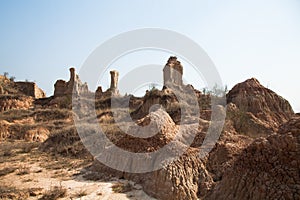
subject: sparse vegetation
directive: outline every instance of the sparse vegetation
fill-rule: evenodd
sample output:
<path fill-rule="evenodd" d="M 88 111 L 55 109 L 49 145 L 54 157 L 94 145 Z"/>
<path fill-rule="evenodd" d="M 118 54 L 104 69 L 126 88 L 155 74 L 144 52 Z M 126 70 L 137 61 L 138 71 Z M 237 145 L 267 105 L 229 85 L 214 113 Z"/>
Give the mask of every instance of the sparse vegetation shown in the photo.
<path fill-rule="evenodd" d="M 20 190 L 15 187 L 11 186 L 1 186 L 0 184 L 0 199 L 6 200 L 7 199 L 29 199 L 27 198 L 31 195 L 29 195 L 29 191 L 27 190 Z"/>
<path fill-rule="evenodd" d="M 149 85 L 149 91 L 152 91 L 157 90 L 157 84 L 152 83 L 152 84 Z"/>
<path fill-rule="evenodd" d="M 14 82 L 16 78 L 17 77 L 12 76 L 8 79 L 12 82 Z"/>
<path fill-rule="evenodd" d="M 82 189 L 80 191 L 76 192 L 75 196 L 76 198 L 80 198 L 84 196 L 88 195 L 87 191 Z"/>
<path fill-rule="evenodd" d="M 29 167 L 25 165 L 20 165 L 18 169 L 17 170 L 17 175 L 23 176 L 22 175 L 30 174 L 30 172 L 31 172 Z"/>
<path fill-rule="evenodd" d="M 53 155 L 66 156 L 72 158 L 83 158 L 87 161 L 91 161 L 93 159 L 92 158 L 91 154 L 87 151 L 86 147 L 82 144 L 82 141 L 80 137 L 77 133 L 77 129 L 79 129 L 88 134 L 90 138 L 94 137 L 93 140 L 95 139 L 99 139 L 100 138 L 95 136 L 97 136 L 98 125 L 85 124 L 84 125 L 75 127 L 76 126 L 68 126 L 56 131 L 53 131 L 50 137 L 41 145 L 39 149 L 43 151 L 51 153 Z"/>
<path fill-rule="evenodd" d="M 33 113 L 34 112 L 30 110 L 20 109 L 12 109 L 14 110 L 9 110 L 5 111 L 0 114 L 0 120 L 5 120 L 9 122 L 13 121 L 14 120 L 18 120 L 26 118 L 32 115 Z"/>
<path fill-rule="evenodd" d="M 4 72 L 3 75 L 6 79 L 7 78 L 9 74 L 8 72 Z"/>
<path fill-rule="evenodd" d="M 40 200 L 57 200 L 57 199 L 65 197 L 67 194 L 67 189 L 63 187 L 61 185 L 59 186 L 55 186 L 50 188 L 50 190 L 46 191 L 41 198 L 38 199 Z"/>
<path fill-rule="evenodd" d="M 32 182 L 34 180 L 30 178 L 28 179 L 26 179 L 21 182 L 25 182 L 23 183 L 27 182 Z"/>
<path fill-rule="evenodd" d="M 202 88 L 202 94 L 205 95 L 210 95 L 219 97 L 223 97 L 227 94 L 228 90 L 228 86 L 226 84 L 223 88 L 223 86 L 218 86 L 220 85 L 215 84 L 213 88 L 210 89 L 206 87 Z"/>
<path fill-rule="evenodd" d="M 126 183 L 116 182 L 118 183 L 116 183 L 112 186 L 112 190 L 116 193 L 125 193 L 133 190 L 133 188 L 132 184 L 128 183 L 130 182 Z"/>

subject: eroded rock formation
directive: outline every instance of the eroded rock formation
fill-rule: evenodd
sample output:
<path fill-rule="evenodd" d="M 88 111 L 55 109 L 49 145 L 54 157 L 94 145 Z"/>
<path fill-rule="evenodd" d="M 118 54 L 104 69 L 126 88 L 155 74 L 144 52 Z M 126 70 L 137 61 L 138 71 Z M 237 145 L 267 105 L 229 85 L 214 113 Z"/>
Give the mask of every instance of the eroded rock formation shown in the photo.
<path fill-rule="evenodd" d="M 252 78 L 238 84 L 232 88 L 227 95 L 228 109 L 228 117 L 234 121 L 235 127 L 239 133 L 245 134 L 249 135 L 253 137 L 265 136 L 272 133 L 277 131 L 278 127 L 283 123 L 290 119 L 294 113 L 288 101 L 281 97 L 271 90 L 261 85 L 257 79 Z"/>
<path fill-rule="evenodd" d="M 45 98 L 46 97 L 46 93 L 35 84 L 37 83 L 31 82 L 15 82 L 16 87 L 21 91 L 24 95 L 31 96 L 37 99 L 41 98 Z"/>
<path fill-rule="evenodd" d="M 46 96 L 45 92 L 37 86 L 37 84 L 33 82 L 27 82 L 29 81 L 23 82 L 15 82 L 12 80 L 0 75 L 0 95 L 13 95 L 22 96 L 20 95 L 26 96 L 30 96 L 36 99 L 43 98 L 47 97 Z"/>
<path fill-rule="evenodd" d="M 95 97 L 97 98 L 106 97 L 115 96 L 119 96 L 120 94 L 118 88 L 118 86 L 119 72 L 115 70 L 111 70 L 113 71 L 110 71 L 110 87 L 105 91 L 103 91 L 101 86 L 98 87 L 95 93 Z"/>
<path fill-rule="evenodd" d="M 67 82 L 63 80 L 57 80 L 54 86 L 55 88 L 54 93 L 54 97 L 57 97 L 67 95 L 73 95 L 77 96 L 80 94 L 88 94 L 89 92 L 87 83 L 82 83 L 78 75 L 76 75 L 75 70 L 74 68 L 70 68 L 70 80 Z"/>
<path fill-rule="evenodd" d="M 169 86 L 167 85 L 172 84 L 180 86 L 183 84 L 182 79 L 183 71 L 183 67 L 180 62 L 180 61 L 177 60 L 177 57 L 170 57 L 168 61 L 163 70 L 164 86 Z"/>
<path fill-rule="evenodd" d="M 265 138 L 260 138 L 256 140 L 240 154 L 232 166 L 228 168 L 224 174 L 222 179 L 213 190 L 205 199 L 248 199 L 252 200 L 261 199 L 300 199 L 300 159 L 300 117 L 292 119 L 281 127 L 279 134 L 273 134 Z"/>
<path fill-rule="evenodd" d="M 95 93 L 95 97 L 98 98 L 99 98 L 103 95 L 103 91 L 101 86 L 100 86 L 98 87 L 97 88 Z"/>
<path fill-rule="evenodd" d="M 181 128 L 182 132 L 181 139 L 169 148 L 170 151 L 178 151 L 176 150 L 187 148 L 187 152 L 186 152 L 172 163 L 166 165 L 161 169 L 152 172 L 139 174 L 126 173 L 112 169 L 96 161 L 92 167 L 93 170 L 110 175 L 121 177 L 134 181 L 142 185 L 145 192 L 159 199 L 190 200 L 194 200 L 198 199 L 198 196 L 204 196 L 210 189 L 213 183 L 212 178 L 206 169 L 204 163 L 200 158 L 199 150 L 196 148 L 188 148 L 183 142 L 190 135 L 196 134 L 199 132 L 197 123 L 193 125 L 183 125 Z M 112 141 L 119 147 L 128 151 L 137 153 L 148 152 L 152 152 L 158 150 L 173 140 L 180 127 L 176 125 L 168 114 L 161 109 L 157 109 L 136 123 L 144 127 L 150 125 L 148 131 L 157 130 L 153 124 L 151 125 L 152 120 L 156 123 L 160 131 L 155 136 L 148 138 L 138 138 L 130 136 L 120 132 Z M 139 169 L 141 162 L 129 165 L 133 169 Z M 129 129 L 130 134 L 133 132 L 142 134 L 139 128 Z M 121 163 L 120 164 L 125 165 L 125 163 Z"/>
<path fill-rule="evenodd" d="M 185 153 L 172 163 L 164 163 L 159 170 L 140 174 L 129 173 L 112 169 L 96 161 L 90 169 L 98 172 L 105 178 L 112 176 L 131 180 L 142 185 L 144 192 L 158 199 L 173 199 L 177 200 L 188 199 L 300 199 L 300 136 L 300 117 L 293 114 L 291 107 L 287 101 L 272 91 L 264 87 L 254 78 L 248 80 L 235 86 L 228 94 L 227 117 L 221 136 L 210 153 L 205 158 L 199 157 L 200 149 L 210 125 L 211 107 L 210 103 L 212 96 L 203 94 L 190 86 L 182 85 L 182 66 L 176 57 L 171 57 L 164 69 L 164 81 L 165 87 L 161 90 L 155 89 L 147 92 L 145 96 L 141 98 L 130 96 L 129 111 L 137 124 L 128 126 L 129 133 L 137 135 L 148 134 L 152 137 L 139 138 L 124 132 L 116 125 L 116 117 L 110 108 L 112 94 L 118 94 L 118 71 L 111 71 L 111 86 L 104 92 L 100 86 L 96 91 L 97 100 L 95 105 L 99 122 L 110 142 L 127 151 L 135 153 L 147 153 L 157 151 L 173 141 L 177 137 L 180 127 L 183 133 L 169 150 L 177 150 L 186 149 Z M 91 125 L 91 118 L 87 117 L 87 122 L 80 127 L 89 134 L 86 138 L 79 137 L 77 130 L 73 123 L 71 109 L 72 95 L 79 95 L 88 92 L 87 85 L 81 83 L 73 68 L 70 68 L 70 81 L 58 80 L 55 85 L 55 92 L 53 97 L 35 100 L 39 94 L 32 93 L 33 89 L 21 89 L 7 79 L 3 79 L 0 89 L 0 107 L 1 111 L 0 130 L 0 138 L 21 139 L 38 142 L 46 140 L 40 147 L 41 150 L 51 153 L 87 159 L 92 157 L 81 141 L 91 141 L 91 145 L 99 144 L 101 139 L 97 133 L 98 126 Z M 195 109 L 191 106 L 187 106 L 191 115 L 187 116 L 187 120 L 181 120 L 181 105 L 190 105 L 191 97 L 179 92 L 177 98 L 174 92 L 177 88 L 182 91 L 190 87 L 196 94 L 200 109 L 200 118 L 193 119 Z M 129 160 L 125 162 L 116 159 L 120 166 L 130 163 L 132 167 L 140 168 L 143 163 L 137 162 L 132 164 Z M 150 110 L 155 103 L 162 105 L 164 109 Z M 189 135 L 196 136 L 190 145 L 183 144 L 188 140 Z M 225 114 L 225 108 L 218 104 L 218 112 Z M 118 101 L 126 100 L 124 96 L 118 95 Z M 180 86 L 174 89 L 167 84 Z M 119 120 L 126 125 L 129 121 Z M 179 103 L 179 97 L 185 100 Z M 124 112 L 128 113 L 127 109 L 121 108 Z"/>

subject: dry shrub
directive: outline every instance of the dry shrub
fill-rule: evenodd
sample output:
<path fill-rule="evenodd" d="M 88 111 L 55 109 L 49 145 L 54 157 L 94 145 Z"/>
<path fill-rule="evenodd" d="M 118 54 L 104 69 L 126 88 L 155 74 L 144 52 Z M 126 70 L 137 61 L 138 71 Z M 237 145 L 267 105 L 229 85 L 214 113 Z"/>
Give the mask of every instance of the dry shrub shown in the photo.
<path fill-rule="evenodd" d="M 34 117 L 37 122 L 46 122 L 52 120 L 62 120 L 67 119 L 72 117 L 72 112 L 70 110 L 66 109 L 42 109 L 33 113 L 31 116 Z"/>
<path fill-rule="evenodd" d="M 115 183 L 112 187 L 112 190 L 116 193 L 125 193 L 133 190 L 133 188 L 132 183 L 131 185 L 128 181 L 128 183 L 124 183 L 118 182 L 119 183 Z"/>
<path fill-rule="evenodd" d="M 5 111 L 0 114 L 0 119 L 5 120 L 9 122 L 11 122 L 15 120 L 21 120 L 30 116 L 33 112 L 32 110 L 22 109 L 13 109 L 11 110 Z"/>
<path fill-rule="evenodd" d="M 31 172 L 29 167 L 25 165 L 23 165 L 19 166 L 19 168 L 17 170 L 17 175 L 23 175 L 30 174 L 30 172 Z"/>
<path fill-rule="evenodd" d="M 0 199 L 28 199 L 30 195 L 28 191 L 29 190 L 20 190 L 14 187 L 8 186 L 0 186 Z"/>
<path fill-rule="evenodd" d="M 80 191 L 76 192 L 75 196 L 76 198 L 80 198 L 87 195 L 88 194 L 86 190 L 81 189 Z"/>
<path fill-rule="evenodd" d="M 56 200 L 60 198 L 66 197 L 67 193 L 67 189 L 63 187 L 61 185 L 59 186 L 55 186 L 50 188 L 50 190 L 46 191 L 41 198 L 38 199 L 40 200 Z"/>

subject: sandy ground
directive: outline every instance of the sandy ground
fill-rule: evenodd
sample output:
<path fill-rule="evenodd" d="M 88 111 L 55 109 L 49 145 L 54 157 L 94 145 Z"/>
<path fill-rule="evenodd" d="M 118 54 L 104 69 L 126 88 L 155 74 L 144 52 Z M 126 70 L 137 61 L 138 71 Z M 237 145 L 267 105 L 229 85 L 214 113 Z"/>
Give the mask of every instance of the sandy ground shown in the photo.
<path fill-rule="evenodd" d="M 141 186 L 134 183 L 123 180 L 114 179 L 109 181 L 94 181 L 86 180 L 83 176 L 86 172 L 83 168 L 89 164 L 85 162 L 86 161 L 67 158 L 50 156 L 44 153 L 40 152 L 36 146 L 30 143 L 26 143 L 21 141 L 15 142 L 0 142 L 0 199 L 14 199 L 9 195 L 3 195 L 7 193 L 18 193 L 18 191 L 31 191 L 26 199 L 39 199 L 56 186 L 67 191 L 65 197 L 58 199 L 79 199 L 86 200 L 90 199 L 113 200 L 154 200 L 154 198 L 149 197 L 142 191 Z M 131 186 L 130 192 L 120 193 L 113 191 L 112 187 L 117 184 L 122 186 L 128 184 Z M 15 188 L 11 191 L 6 188 Z"/>

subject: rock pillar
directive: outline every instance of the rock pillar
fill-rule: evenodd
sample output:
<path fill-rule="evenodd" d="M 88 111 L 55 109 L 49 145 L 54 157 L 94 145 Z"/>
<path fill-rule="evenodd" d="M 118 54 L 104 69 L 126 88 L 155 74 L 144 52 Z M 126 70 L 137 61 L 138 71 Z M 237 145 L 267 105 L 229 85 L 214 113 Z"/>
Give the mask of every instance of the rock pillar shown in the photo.
<path fill-rule="evenodd" d="M 73 68 L 68 69 L 70 70 L 70 82 L 75 82 L 76 77 L 75 73 L 75 69 Z"/>
<path fill-rule="evenodd" d="M 166 86 L 169 84 L 174 84 L 179 86 L 183 85 L 182 77 L 183 73 L 183 67 L 180 62 L 180 61 L 177 60 L 177 57 L 170 57 L 168 61 L 163 70 L 164 86 Z"/>
<path fill-rule="evenodd" d="M 111 78 L 111 82 L 110 89 L 115 90 L 117 89 L 118 81 L 119 72 L 115 70 L 111 71 L 110 72 Z"/>

